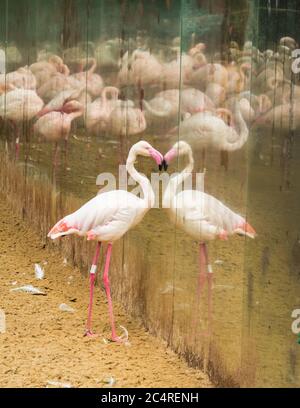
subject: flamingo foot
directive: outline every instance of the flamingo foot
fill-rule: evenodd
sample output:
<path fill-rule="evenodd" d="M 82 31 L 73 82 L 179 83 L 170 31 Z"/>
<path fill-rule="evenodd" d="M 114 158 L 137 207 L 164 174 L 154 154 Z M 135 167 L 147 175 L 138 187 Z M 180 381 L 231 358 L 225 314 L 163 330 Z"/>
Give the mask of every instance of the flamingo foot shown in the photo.
<path fill-rule="evenodd" d="M 95 333 L 94 333 L 90 330 L 86 330 L 85 335 L 84 333 L 84 337 L 92 338 L 96 338 L 100 336 L 99 335 Z"/>
<path fill-rule="evenodd" d="M 120 325 L 120 327 L 123 331 L 123 335 L 122 333 L 121 336 L 118 336 L 114 333 L 112 334 L 111 339 L 112 342 L 123 343 L 127 343 L 129 335 L 127 329 L 123 326 Z"/>
<path fill-rule="evenodd" d="M 126 339 L 121 337 L 122 336 L 112 336 L 111 339 L 112 342 L 121 343 L 125 343 L 127 340 Z"/>

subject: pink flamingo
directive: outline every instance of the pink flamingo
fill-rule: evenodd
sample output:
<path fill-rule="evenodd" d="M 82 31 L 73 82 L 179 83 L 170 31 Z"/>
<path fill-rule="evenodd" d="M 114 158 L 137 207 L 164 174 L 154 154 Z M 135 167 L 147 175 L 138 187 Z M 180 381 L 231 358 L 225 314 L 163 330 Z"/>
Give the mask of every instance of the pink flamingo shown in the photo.
<path fill-rule="evenodd" d="M 192 114 L 206 110 L 214 110 L 214 105 L 210 98 L 198 89 L 190 88 L 185 88 L 183 89 L 169 89 L 158 93 L 148 102 L 143 99 L 143 103 L 148 112 L 156 117 L 177 116 L 179 108 L 181 114 L 188 113 Z"/>
<path fill-rule="evenodd" d="M 200 243 L 200 265 L 198 295 L 200 295 L 206 281 L 208 282 L 208 308 L 209 323 L 211 322 L 212 300 L 212 283 L 213 275 L 211 266 L 209 262 L 206 241 L 210 241 L 216 239 L 227 240 L 229 235 L 244 235 L 254 239 L 256 232 L 247 221 L 241 216 L 235 213 L 214 197 L 198 190 L 183 190 L 177 194 L 178 187 L 192 174 L 194 164 L 193 153 L 189 144 L 183 141 L 178 141 L 165 155 L 163 164 L 165 169 L 174 158 L 184 155 L 188 157 L 188 165 L 177 176 L 171 178 L 163 196 L 163 207 L 167 209 L 171 221 Z M 204 269 L 208 271 L 204 275 Z"/>
<path fill-rule="evenodd" d="M 158 61 L 156 57 L 147 51 L 143 51 L 136 49 L 129 60 L 128 56 L 128 52 L 123 56 L 122 65 L 118 75 L 118 82 L 121 86 L 134 85 L 140 87 L 148 85 L 154 85 L 158 83 L 160 79 L 162 74 L 163 68 L 162 64 Z"/>
<path fill-rule="evenodd" d="M 105 87 L 102 91 L 100 99 L 99 97 L 91 103 L 87 105 L 87 109 L 85 119 L 85 123 L 88 130 L 96 134 L 99 130 L 105 130 L 107 127 L 111 113 L 117 105 L 118 98 L 119 92 L 118 88 L 112 87 Z M 109 94 L 110 98 L 107 98 Z"/>
<path fill-rule="evenodd" d="M 58 148 L 58 141 L 62 139 L 67 142 L 68 138 L 71 128 L 71 124 L 74 119 L 80 117 L 83 113 L 83 106 L 77 101 L 73 100 L 66 103 L 58 110 L 54 110 L 45 114 L 38 119 L 34 126 L 34 131 L 41 135 L 46 141 L 55 141 L 54 165 L 56 165 Z"/>
<path fill-rule="evenodd" d="M 206 88 L 205 93 L 210 99 L 214 104 L 217 107 L 222 106 L 226 98 L 226 90 L 224 87 L 217 83 L 212 82 L 208 84 Z"/>
<path fill-rule="evenodd" d="M 191 63 L 187 63 L 184 67 L 183 78 L 183 83 L 194 86 L 201 89 L 209 82 L 213 82 L 211 77 L 208 82 L 209 67 L 205 55 L 201 52 L 193 55 L 192 57 L 186 55 L 186 61 L 188 57 L 192 58 Z"/>
<path fill-rule="evenodd" d="M 219 116 L 224 113 L 224 109 L 220 108 L 215 111 L 218 116 L 209 111 L 197 113 L 180 123 L 180 132 L 185 135 L 186 140 L 196 148 L 206 148 L 210 147 L 222 151 L 234 151 L 242 148 L 248 139 L 249 131 L 247 126 L 241 113 L 239 104 L 235 100 L 234 107 L 234 114 L 235 124 L 238 128 L 232 126 L 225 123 Z M 175 133 L 176 128 L 171 131 L 171 133 Z"/>
<path fill-rule="evenodd" d="M 57 72 L 54 74 L 44 83 L 38 88 L 37 92 L 43 99 L 46 103 L 52 100 L 59 93 L 64 90 L 68 90 L 78 88 L 82 88 L 82 83 L 75 78 L 69 75 L 69 70 L 67 66 L 63 65 L 61 72 Z"/>
<path fill-rule="evenodd" d="M 81 71 L 77 73 L 70 76 L 70 79 L 74 79 L 78 81 L 83 85 L 86 86 L 87 92 L 91 94 L 91 96 L 96 97 L 100 95 L 102 91 L 104 85 L 103 80 L 101 76 L 95 72 L 97 66 L 97 62 L 95 58 L 89 58 L 81 60 Z M 90 68 L 86 71 L 83 71 L 83 69 L 87 64 L 91 64 Z"/>
<path fill-rule="evenodd" d="M 47 61 L 39 61 L 34 63 L 29 66 L 30 71 L 33 73 L 36 79 L 37 83 L 37 88 L 38 88 L 49 79 L 54 74 L 61 71 L 62 70 L 64 65 L 62 60 L 59 56 L 55 55 L 50 55 Z"/>
<path fill-rule="evenodd" d="M 93 198 L 72 214 L 66 216 L 55 224 L 47 235 L 53 239 L 66 235 L 72 234 L 76 234 L 80 236 L 86 236 L 88 240 L 93 240 L 97 241 L 96 250 L 90 271 L 90 298 L 86 331 L 86 336 L 93 336 L 91 324 L 92 316 L 93 294 L 95 278 L 101 243 L 108 242 L 104 271 L 103 280 L 107 296 L 110 322 L 112 331 L 111 336 L 112 340 L 118 342 L 122 341 L 116 332 L 110 288 L 109 277 L 108 277 L 112 247 L 113 243 L 124 235 L 128 230 L 132 228 L 140 222 L 146 213 L 154 204 L 155 200 L 155 196 L 149 180 L 135 169 L 134 164 L 138 156 L 152 157 L 161 169 L 163 160 L 163 156 L 146 141 L 140 141 L 131 147 L 128 156 L 126 164 L 126 169 L 133 179 L 140 184 L 144 195 L 143 199 L 131 193 L 124 190 L 114 190 L 100 194 Z"/>
<path fill-rule="evenodd" d="M 119 136 L 119 162 L 123 164 L 123 154 L 125 149 L 125 145 L 126 137 L 139 134 L 145 130 L 147 125 L 144 113 L 140 108 L 135 108 L 133 102 L 129 100 L 125 101 L 116 101 L 118 102 L 115 108 L 110 112 L 109 120 L 107 125 L 107 129 L 111 135 Z"/>
<path fill-rule="evenodd" d="M 206 50 L 206 44 L 204 43 L 199 43 L 195 45 L 189 50 L 188 54 L 191 56 L 194 56 L 198 54 L 199 53 L 204 53 L 202 52 Z"/>
<path fill-rule="evenodd" d="M 226 68 L 222 65 L 217 63 L 207 64 L 208 72 L 208 83 L 217 83 L 226 89 L 227 89 L 228 81 L 228 72 Z"/>
<path fill-rule="evenodd" d="M 5 94 L 0 95 L 0 117 L 10 120 L 14 127 L 16 135 L 15 147 L 16 149 L 16 158 L 18 158 L 19 152 L 19 130 L 18 126 L 21 122 L 30 120 L 35 117 L 42 108 L 44 104 L 42 100 L 36 93 L 34 90 L 24 89 L 18 88 L 10 91 Z"/>
<path fill-rule="evenodd" d="M 9 84 L 15 87 L 16 88 L 22 88 L 28 90 L 35 90 L 36 88 L 36 79 L 35 77 L 28 67 L 21 67 L 17 70 L 6 74 L 0 74 L 0 86 L 4 85 Z"/>
<path fill-rule="evenodd" d="M 205 56 L 201 52 L 185 54 L 185 53 L 180 54 L 180 47 L 178 47 L 177 52 L 177 58 L 169 62 L 164 63 L 162 66 L 161 80 L 163 89 L 175 88 L 181 86 L 181 83 L 184 84 L 188 83 L 188 78 L 195 65 L 199 66 L 199 62 L 206 64 L 206 60 Z"/>
<path fill-rule="evenodd" d="M 39 112 L 37 116 L 40 117 L 50 112 L 55 111 L 61 111 L 61 107 L 68 102 L 76 99 L 80 97 L 81 93 L 85 92 L 84 91 L 84 87 L 80 87 L 82 88 L 79 88 L 63 90 L 56 95 L 53 99 L 45 105 L 43 109 Z"/>
<path fill-rule="evenodd" d="M 247 63 L 242 64 L 239 66 L 235 63 L 233 62 L 227 66 L 228 78 L 227 88 L 227 92 L 228 94 L 235 93 L 239 93 L 243 91 L 246 87 L 247 81 L 249 81 L 249 77 L 247 77 L 247 71 L 248 73 L 251 69 L 251 64 Z"/>

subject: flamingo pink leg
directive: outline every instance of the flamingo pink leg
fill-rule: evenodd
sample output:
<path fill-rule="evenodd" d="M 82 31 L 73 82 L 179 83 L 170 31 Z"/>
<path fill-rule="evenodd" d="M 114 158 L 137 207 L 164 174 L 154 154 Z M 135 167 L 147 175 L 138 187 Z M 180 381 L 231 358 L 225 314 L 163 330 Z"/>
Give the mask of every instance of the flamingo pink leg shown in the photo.
<path fill-rule="evenodd" d="M 200 252 L 199 257 L 199 272 L 198 289 L 197 294 L 199 299 L 200 297 L 205 284 L 206 280 L 207 277 L 205 272 L 206 270 L 206 244 L 204 243 L 200 243 L 200 249 L 199 247 Z"/>
<path fill-rule="evenodd" d="M 15 157 L 17 161 L 19 158 L 20 147 L 19 136 L 17 135 L 15 143 Z"/>
<path fill-rule="evenodd" d="M 204 251 L 207 274 L 208 290 L 208 323 L 209 327 L 208 328 L 209 332 L 211 331 L 212 323 L 212 312 L 213 300 L 212 296 L 213 278 L 213 273 L 211 265 L 209 262 L 208 255 L 207 244 L 202 244 L 204 245 L 203 250 Z"/>
<path fill-rule="evenodd" d="M 112 333 L 111 337 L 113 341 L 120 342 L 121 338 L 117 336 L 116 332 L 114 316 L 113 312 L 113 308 L 111 296 L 109 279 L 108 275 L 109 271 L 110 263 L 112 249 L 112 245 L 113 244 L 109 243 L 107 248 L 105 264 L 103 278 L 103 280 L 106 292 L 108 302 L 109 316 L 111 327 Z"/>
<path fill-rule="evenodd" d="M 94 256 L 91 267 L 90 272 L 90 298 L 88 312 L 87 326 L 86 330 L 85 335 L 89 337 L 93 337 L 94 335 L 92 331 L 92 316 L 93 298 L 95 282 L 97 265 L 99 257 L 101 245 L 101 242 L 97 242 L 96 250 Z"/>
<path fill-rule="evenodd" d="M 212 322 L 212 291 L 213 277 L 212 268 L 209 262 L 208 257 L 208 253 L 206 243 L 200 243 L 200 263 L 199 272 L 198 289 L 197 294 L 198 292 L 198 303 L 206 282 L 207 280 L 208 286 L 208 333 L 204 334 L 209 334 L 211 330 Z"/>

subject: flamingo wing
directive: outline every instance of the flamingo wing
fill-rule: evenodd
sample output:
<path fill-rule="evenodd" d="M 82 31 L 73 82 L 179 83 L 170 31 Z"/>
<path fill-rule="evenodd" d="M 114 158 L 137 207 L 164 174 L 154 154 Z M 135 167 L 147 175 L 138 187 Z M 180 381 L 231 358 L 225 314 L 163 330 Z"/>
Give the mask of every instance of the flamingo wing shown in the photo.
<path fill-rule="evenodd" d="M 107 242 L 115 241 L 122 237 L 130 228 L 136 224 L 136 220 L 139 214 L 135 209 L 128 207 L 119 208 L 112 216 L 111 219 L 107 220 L 105 224 L 98 225 L 92 229 L 87 232 L 87 239 L 90 240 L 92 239 Z"/>
<path fill-rule="evenodd" d="M 143 216 L 147 209 L 142 206 L 143 201 L 132 194 L 122 190 L 115 190 L 100 194 L 93 198 L 73 213 L 66 216 L 55 224 L 48 234 L 48 236 L 54 239 L 64 235 L 75 234 L 82 236 L 88 235 L 88 239 L 96 239 L 104 241 L 114 241 L 123 235 L 126 231 L 137 223 Z"/>

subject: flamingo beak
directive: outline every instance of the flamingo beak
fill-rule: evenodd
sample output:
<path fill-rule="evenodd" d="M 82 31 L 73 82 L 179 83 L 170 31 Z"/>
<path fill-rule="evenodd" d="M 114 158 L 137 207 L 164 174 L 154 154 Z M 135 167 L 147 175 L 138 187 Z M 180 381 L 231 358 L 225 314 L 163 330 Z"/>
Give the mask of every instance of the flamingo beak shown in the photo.
<path fill-rule="evenodd" d="M 176 149 L 172 148 L 165 154 L 164 158 L 163 163 L 164 170 L 167 170 L 169 163 L 176 157 L 178 153 Z"/>
<path fill-rule="evenodd" d="M 255 230 L 254 229 L 249 223 L 245 222 L 244 224 L 238 226 L 234 231 L 236 234 L 241 235 L 245 235 L 249 237 L 250 238 L 254 239 L 256 236 L 257 235 Z"/>
<path fill-rule="evenodd" d="M 160 171 L 161 171 L 163 164 L 164 158 L 162 154 L 160 152 L 153 148 L 149 149 L 150 156 L 154 159 L 158 166 Z"/>

